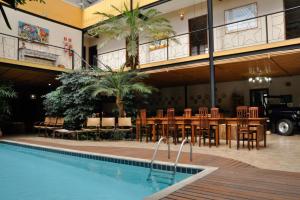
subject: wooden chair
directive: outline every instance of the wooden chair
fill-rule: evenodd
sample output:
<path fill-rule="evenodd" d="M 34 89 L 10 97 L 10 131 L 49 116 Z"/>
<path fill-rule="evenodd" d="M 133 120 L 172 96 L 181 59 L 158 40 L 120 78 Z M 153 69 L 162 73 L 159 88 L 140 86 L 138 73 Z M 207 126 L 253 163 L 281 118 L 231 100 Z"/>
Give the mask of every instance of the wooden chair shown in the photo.
<path fill-rule="evenodd" d="M 213 120 L 211 124 L 210 122 L 210 130 L 214 132 L 213 135 L 214 137 L 215 135 L 215 139 L 216 145 L 217 147 L 219 143 L 219 120 L 215 120 L 214 122 Z M 220 118 L 219 108 L 213 107 L 211 109 L 211 118 L 218 119 Z"/>
<path fill-rule="evenodd" d="M 149 128 L 147 124 L 147 113 L 146 109 L 140 109 L 138 115 L 139 125 L 138 130 L 139 128 L 138 133 L 138 138 L 136 139 L 139 139 L 141 143 L 143 139 L 144 134 L 146 138 L 146 142 L 151 141 L 151 134 L 149 134 L 149 130 L 148 130 Z"/>
<path fill-rule="evenodd" d="M 164 116 L 164 112 L 163 109 L 158 109 L 156 112 L 156 117 L 161 118 L 165 117 Z"/>
<path fill-rule="evenodd" d="M 249 151 L 250 149 L 250 142 L 252 142 L 252 149 L 253 147 L 254 135 L 255 131 L 250 130 L 249 121 L 249 110 L 248 106 L 238 106 L 237 109 L 237 149 L 239 149 L 240 145 L 241 136 L 242 136 L 243 146 L 244 148 L 244 144 L 245 140 L 247 140 L 247 144 Z"/>
<path fill-rule="evenodd" d="M 188 139 L 188 135 L 191 134 L 192 123 L 191 119 L 192 115 L 192 109 L 190 108 L 186 108 L 185 110 L 184 108 L 184 113 L 183 115 L 184 119 L 184 123 L 182 129 L 184 137 L 186 135 Z M 184 138 L 183 136 L 182 141 Z M 186 133 L 188 134 L 185 134 Z"/>
<path fill-rule="evenodd" d="M 249 107 L 249 118 L 259 118 L 259 108 L 257 107 Z"/>
<path fill-rule="evenodd" d="M 176 146 L 178 140 L 177 131 L 177 127 L 175 117 L 175 109 L 173 108 L 168 108 L 167 111 L 167 140 L 169 140 L 169 138 L 170 134 L 173 138 L 173 142 Z"/>
<path fill-rule="evenodd" d="M 162 136 L 164 136 L 164 127 L 162 123 L 162 120 L 158 118 L 162 118 L 164 117 L 164 113 L 163 109 L 159 109 L 156 111 L 156 115 L 155 117 L 157 118 L 154 123 L 155 123 L 156 137 L 157 135 L 156 140 L 160 140 L 158 139 Z"/>
<path fill-rule="evenodd" d="M 209 138 L 209 147 L 211 143 L 210 136 L 210 132 L 209 121 L 208 116 L 199 116 L 198 127 L 197 125 L 198 132 L 199 142 L 199 146 L 201 146 L 201 141 L 203 138 L 203 144 L 205 145 L 206 142 L 206 138 Z"/>
<path fill-rule="evenodd" d="M 208 107 L 199 107 L 199 116 L 208 116 Z"/>

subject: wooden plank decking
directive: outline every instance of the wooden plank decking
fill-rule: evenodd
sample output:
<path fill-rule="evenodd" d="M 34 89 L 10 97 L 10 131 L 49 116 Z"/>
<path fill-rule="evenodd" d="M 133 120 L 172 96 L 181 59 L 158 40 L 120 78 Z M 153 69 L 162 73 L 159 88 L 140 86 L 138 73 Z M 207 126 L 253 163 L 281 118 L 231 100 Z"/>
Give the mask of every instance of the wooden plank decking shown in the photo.
<path fill-rule="evenodd" d="M 176 191 L 163 199 L 164 200 L 192 200 L 205 199 L 212 200 L 231 199 L 236 200 L 245 199 L 273 199 L 284 200 L 291 199 L 300 200 L 300 173 L 287 172 L 261 169 L 239 161 L 205 154 L 194 154 L 192 163 L 189 162 L 189 154 L 185 152 L 182 156 L 181 163 L 203 165 L 217 167 L 220 169 Z M 126 148 L 119 147 L 77 146 L 65 145 L 47 142 L 42 142 L 32 141 L 29 139 L 15 139 L 18 141 L 58 147 L 92 152 L 109 154 L 123 156 L 151 159 L 153 151 L 148 149 Z M 171 161 L 167 159 L 167 152 L 161 150 L 159 153 L 158 159 L 164 161 Z M 176 153 L 172 151 L 171 158 L 175 159 Z"/>

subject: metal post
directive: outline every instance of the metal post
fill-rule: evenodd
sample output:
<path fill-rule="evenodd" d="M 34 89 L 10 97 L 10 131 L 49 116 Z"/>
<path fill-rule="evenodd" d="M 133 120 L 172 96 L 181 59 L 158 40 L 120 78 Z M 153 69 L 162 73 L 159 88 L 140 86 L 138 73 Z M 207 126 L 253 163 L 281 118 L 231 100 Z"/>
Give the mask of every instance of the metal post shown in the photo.
<path fill-rule="evenodd" d="M 75 67 L 74 54 L 74 50 L 70 50 L 72 51 L 72 69 L 73 71 Z"/>
<path fill-rule="evenodd" d="M 214 57 L 214 45 L 213 22 L 213 5 L 212 0 L 207 0 L 208 19 L 208 28 L 209 34 L 208 32 L 209 38 L 209 57 L 210 75 L 210 81 L 211 99 L 211 107 L 215 107 L 215 76 Z"/>
<path fill-rule="evenodd" d="M 19 54 L 20 46 L 19 41 L 20 43 L 19 38 L 17 38 L 17 60 L 19 60 Z M 4 44 L 3 43 L 3 45 L 4 45 Z"/>
<path fill-rule="evenodd" d="M 169 38 L 167 38 L 167 60 L 169 60 Z"/>
<path fill-rule="evenodd" d="M 266 43 L 269 43 L 268 28 L 268 21 L 267 17 L 268 17 L 266 14 L 265 18 L 266 22 Z"/>

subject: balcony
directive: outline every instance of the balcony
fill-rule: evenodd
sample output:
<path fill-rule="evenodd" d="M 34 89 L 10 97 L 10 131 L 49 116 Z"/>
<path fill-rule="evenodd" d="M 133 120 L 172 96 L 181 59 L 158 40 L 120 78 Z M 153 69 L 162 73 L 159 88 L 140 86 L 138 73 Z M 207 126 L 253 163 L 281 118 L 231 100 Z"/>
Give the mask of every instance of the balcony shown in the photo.
<path fill-rule="evenodd" d="M 230 23 L 213 27 L 214 37 L 215 56 L 234 54 L 245 52 L 256 51 L 265 49 L 285 46 L 295 44 L 299 44 L 300 30 L 300 18 L 295 19 L 291 22 L 286 22 L 287 17 L 294 15 L 300 11 L 300 6 L 283 11 L 269 14 Z M 139 62 L 141 68 L 144 68 L 161 65 L 180 62 L 203 59 L 208 57 L 208 44 L 207 35 L 208 29 L 206 28 L 178 35 L 159 41 L 149 41 L 139 44 Z M 98 54 L 98 67 L 102 67 L 105 64 L 117 68 L 123 65 L 126 60 L 126 48 L 122 48 L 106 52 L 102 52 Z"/>
<path fill-rule="evenodd" d="M 33 67 L 52 70 L 59 71 L 65 71 L 77 69 L 81 69 L 83 63 L 85 62 L 77 52 L 71 49 L 43 43 L 28 40 L 18 37 L 2 33 L 0 33 L 0 61 L 4 63 Z"/>

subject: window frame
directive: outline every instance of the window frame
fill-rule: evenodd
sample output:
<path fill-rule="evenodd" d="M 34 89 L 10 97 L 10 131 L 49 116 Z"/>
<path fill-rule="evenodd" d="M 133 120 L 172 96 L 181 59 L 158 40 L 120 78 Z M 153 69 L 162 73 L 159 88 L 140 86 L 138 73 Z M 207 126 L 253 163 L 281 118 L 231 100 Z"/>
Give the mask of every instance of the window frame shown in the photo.
<path fill-rule="evenodd" d="M 245 31 L 253 29 L 258 28 L 258 17 L 257 19 L 258 13 L 258 6 L 257 2 L 252 2 L 254 3 L 248 3 L 250 4 L 243 5 L 236 7 L 225 10 L 224 11 L 225 30 L 226 35 L 227 34 L 234 33 L 238 32 Z M 239 23 L 250 23 L 252 22 L 247 22 L 247 19 L 241 20 L 239 20 L 243 22 L 236 21 L 238 22 L 228 22 L 226 16 L 226 12 L 230 12 L 229 11 L 245 7 L 249 6 L 251 5 L 255 5 L 255 19 L 254 19 L 251 20 L 252 17 L 248 19 L 252 21 L 253 20 L 255 22 L 255 26 L 251 27 L 241 28 L 236 27 L 238 28 L 235 30 L 229 30 L 228 27 L 236 24 L 237 27 Z"/>

